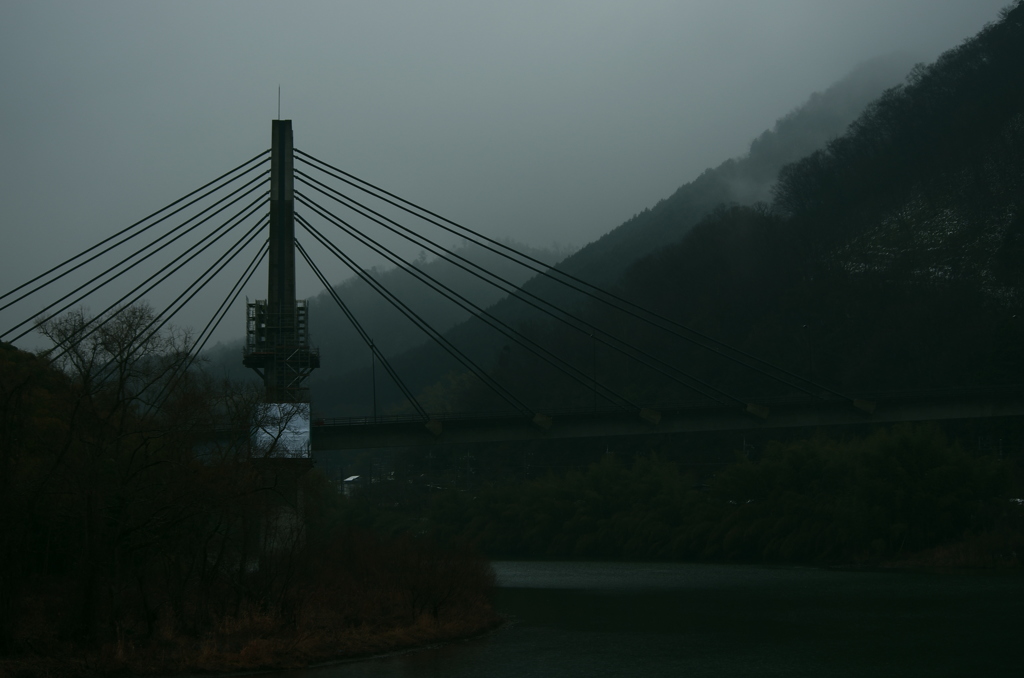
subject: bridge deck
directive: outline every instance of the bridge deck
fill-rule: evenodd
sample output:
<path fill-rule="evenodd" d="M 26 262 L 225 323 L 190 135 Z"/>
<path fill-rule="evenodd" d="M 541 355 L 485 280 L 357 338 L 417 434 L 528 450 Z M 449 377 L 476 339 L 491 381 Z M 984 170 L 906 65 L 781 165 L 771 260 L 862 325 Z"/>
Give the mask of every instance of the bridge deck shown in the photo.
<path fill-rule="evenodd" d="M 953 392 L 892 396 L 870 402 L 874 408 L 855 407 L 853 401 L 782 401 L 749 411 L 740 407 L 698 406 L 661 411 L 625 412 L 569 412 L 532 419 L 521 415 L 486 415 L 437 417 L 427 424 L 414 418 L 365 418 L 314 420 L 311 430 L 311 442 L 314 450 L 400 447 L 447 444 L 627 436 L 695 432 L 810 427 L 872 423 L 884 423 L 1024 416 L 1024 389 L 1014 387 L 997 391 L 975 392 Z"/>

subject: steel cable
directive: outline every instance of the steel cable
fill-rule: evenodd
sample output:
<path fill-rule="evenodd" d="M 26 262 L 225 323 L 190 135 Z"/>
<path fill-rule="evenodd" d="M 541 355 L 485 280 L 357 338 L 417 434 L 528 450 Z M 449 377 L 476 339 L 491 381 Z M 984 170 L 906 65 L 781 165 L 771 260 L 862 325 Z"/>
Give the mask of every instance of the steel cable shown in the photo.
<path fill-rule="evenodd" d="M 219 326 L 227 312 L 269 251 L 269 239 L 260 248 L 235 284 L 187 351 L 187 360 L 179 369 L 175 369 L 164 386 L 150 405 L 150 411 L 162 406 L 164 398 L 171 386 L 172 381 L 177 375 L 186 373 L 191 366 L 201 353 L 208 341 Z"/>
<path fill-rule="evenodd" d="M 68 298 L 134 258 L 176 231 L 182 228 L 191 221 L 243 189 L 259 180 L 264 175 L 261 175 L 237 190 L 219 200 L 165 234 L 124 258 L 29 317 L 13 326 L 0 335 L 0 339 L 22 326 L 32 322 L 41 315 Z M 152 257 L 228 208 L 258 190 L 258 186 L 254 186 L 235 198 L 151 252 L 133 263 L 63 307 L 57 313 L 61 312 L 107 285 L 148 259 Z M 10 341 L 14 341 L 28 333 L 24 332 Z M 26 294 L 15 301 L 25 298 Z M 248 206 L 239 210 L 244 211 Z"/>
<path fill-rule="evenodd" d="M 745 404 L 742 400 L 636 346 L 585 320 L 517 286 L 513 283 L 426 237 L 379 213 L 298 170 L 299 181 L 373 222 L 440 257 L 448 262 L 537 310 L 548 315 L 619 353 L 630 358 L 689 389 L 722 404 L 721 399 L 688 382 L 694 382 L 735 402 Z M 543 308 L 523 296 L 536 300 L 548 308 Z M 666 373 L 664 369 L 671 370 L 681 377 Z M 661 367 L 650 364 L 647 359 L 658 363 Z M 612 341 L 597 336 L 597 332 Z M 482 272 L 492 279 L 484 277 Z"/>
<path fill-rule="evenodd" d="M 296 219 L 300 222 L 304 229 L 311 233 L 329 252 L 342 261 L 351 270 L 386 300 L 435 341 L 447 352 L 469 370 L 486 385 L 514 408 L 525 414 L 534 414 L 531 409 L 488 375 L 471 359 L 464 354 L 392 293 L 368 275 L 349 257 L 315 229 L 309 222 L 297 214 Z"/>
<path fill-rule="evenodd" d="M 298 198 L 322 217 L 331 221 L 339 228 L 363 244 L 384 257 L 440 294 L 459 306 L 509 339 L 515 342 L 571 379 L 588 387 L 592 384 L 597 387 L 597 382 L 574 366 L 516 330 L 426 273 L 417 269 L 388 248 L 375 242 L 350 224 L 325 210 L 300 192 L 295 192 Z M 609 387 L 600 384 L 600 395 L 609 402 L 620 407 L 624 404 L 637 410 L 643 409 Z"/>
<path fill-rule="evenodd" d="M 0 296 L 2 300 L 57 270 L 129 231 L 160 213 L 216 183 L 227 176 L 267 154 L 269 150 L 258 155 L 201 187 L 184 196 L 126 228 L 97 243 L 85 250 L 16 287 Z M 256 169 L 257 165 L 244 171 L 238 176 L 207 192 L 128 237 L 123 239 L 43 284 L 15 300 L 0 307 L 0 311 L 33 293 L 49 285 L 106 253 L 145 232 L 206 197 L 218 191 Z"/>
<path fill-rule="evenodd" d="M 109 321 L 117 312 L 110 315 L 110 311 L 118 307 L 129 297 L 135 294 L 144 286 L 176 263 L 178 264 L 143 291 L 138 293 L 126 306 L 134 304 L 149 292 L 179 270 L 196 257 L 201 254 L 239 225 L 245 219 L 266 203 L 265 199 L 251 209 L 232 226 L 226 227 L 234 218 L 230 219 L 149 277 L 105 309 L 79 330 L 83 330 L 89 325 L 103 319 L 99 324 L 78 338 L 67 337 L 47 352 L 52 352 L 61 345 L 72 339 L 75 344 L 83 340 Z M 200 248 L 199 245 L 216 234 L 219 229 L 223 231 Z M 252 229 L 259 228 L 268 217 L 263 217 Z M 181 261 L 184 256 L 196 248 L 200 249 L 187 258 Z M 67 351 L 66 347 L 56 356 L 59 357 Z"/>
<path fill-rule="evenodd" d="M 846 400 L 851 400 L 848 396 L 790 371 L 772 364 L 751 354 L 616 295 L 561 270 L 549 267 L 541 261 L 396 195 L 295 148 L 296 157 L 314 168 L 450 233 L 464 237 L 468 234 L 490 245 L 473 240 L 478 245 L 536 273 L 691 343 L 763 375 L 821 399 L 821 390 Z M 771 373 L 769 369 L 820 389 L 816 392 Z M 752 365 L 725 351 L 729 351 L 765 366 Z M 693 336 L 712 343 L 712 347 L 697 340 Z M 435 219 L 445 222 L 463 233 L 446 226 Z M 524 260 L 510 256 L 509 251 Z M 389 198 L 371 192 L 375 190 Z M 594 290 L 598 295 L 583 288 Z M 688 336 L 678 331 L 693 334 Z M 566 279 L 556 277 L 553 272 Z"/>
<path fill-rule="evenodd" d="M 341 309 L 347 318 L 374 355 L 381 361 L 383 367 L 410 403 L 425 421 L 430 419 L 428 415 L 400 377 L 377 347 L 359 322 L 328 281 L 297 239 L 294 244 L 311 269 L 324 286 L 328 293 Z"/>

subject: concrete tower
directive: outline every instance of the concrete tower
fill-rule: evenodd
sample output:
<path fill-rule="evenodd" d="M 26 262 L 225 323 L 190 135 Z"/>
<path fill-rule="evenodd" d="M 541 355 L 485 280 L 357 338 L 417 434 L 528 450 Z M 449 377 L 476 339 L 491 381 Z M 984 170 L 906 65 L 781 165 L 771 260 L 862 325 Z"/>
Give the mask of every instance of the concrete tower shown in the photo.
<path fill-rule="evenodd" d="M 307 304 L 305 300 L 296 300 L 295 288 L 294 191 L 292 128 L 290 120 L 274 120 L 272 128 L 271 183 L 269 223 L 269 267 L 267 299 L 247 303 L 246 345 L 242 364 L 255 370 L 264 380 L 267 403 L 309 403 L 309 391 L 306 381 L 313 369 L 319 366 L 319 352 L 309 345 Z"/>

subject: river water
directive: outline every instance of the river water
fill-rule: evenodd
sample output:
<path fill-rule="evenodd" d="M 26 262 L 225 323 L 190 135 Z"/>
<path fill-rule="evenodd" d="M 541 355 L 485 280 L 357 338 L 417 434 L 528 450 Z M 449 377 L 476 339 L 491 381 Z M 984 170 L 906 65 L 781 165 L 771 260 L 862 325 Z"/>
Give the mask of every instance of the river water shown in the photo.
<path fill-rule="evenodd" d="M 367 678 L 587 676 L 699 677 L 786 676 L 957 676 L 1024 676 L 1024 578 L 1019 574 L 953 574 L 831 571 L 808 568 L 694 564 L 567 563 L 494 562 L 498 579 L 497 608 L 509 621 L 500 629 L 475 639 L 378 658 L 281 674 L 290 678 Z"/>

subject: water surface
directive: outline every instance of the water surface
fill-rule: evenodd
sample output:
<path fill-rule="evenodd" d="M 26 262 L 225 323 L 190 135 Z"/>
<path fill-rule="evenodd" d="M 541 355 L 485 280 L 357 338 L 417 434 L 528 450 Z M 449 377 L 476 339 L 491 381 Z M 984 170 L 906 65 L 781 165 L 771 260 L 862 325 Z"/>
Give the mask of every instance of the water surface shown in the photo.
<path fill-rule="evenodd" d="M 509 621 L 503 628 L 477 639 L 380 658 L 283 674 L 293 678 L 317 678 L 609 676 L 1024 676 L 1024 579 L 1018 574 L 950 574 L 829 571 L 809 568 L 690 564 L 568 563 L 495 562 L 498 577 L 497 608 Z"/>

